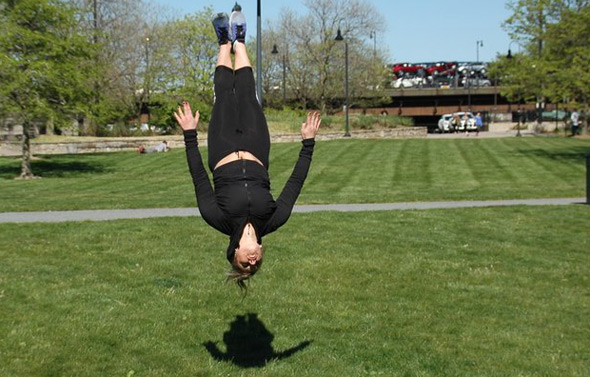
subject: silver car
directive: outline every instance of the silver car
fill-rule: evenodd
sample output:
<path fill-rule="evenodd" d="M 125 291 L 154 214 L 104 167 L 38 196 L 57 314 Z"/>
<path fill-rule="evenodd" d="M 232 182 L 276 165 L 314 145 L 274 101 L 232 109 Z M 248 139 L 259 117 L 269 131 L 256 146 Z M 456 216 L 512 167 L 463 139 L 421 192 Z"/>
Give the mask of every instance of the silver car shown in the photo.
<path fill-rule="evenodd" d="M 479 78 L 472 78 L 466 79 L 468 78 L 463 78 L 461 82 L 461 84 L 465 87 L 486 87 L 491 86 L 491 82 L 489 79 Z"/>

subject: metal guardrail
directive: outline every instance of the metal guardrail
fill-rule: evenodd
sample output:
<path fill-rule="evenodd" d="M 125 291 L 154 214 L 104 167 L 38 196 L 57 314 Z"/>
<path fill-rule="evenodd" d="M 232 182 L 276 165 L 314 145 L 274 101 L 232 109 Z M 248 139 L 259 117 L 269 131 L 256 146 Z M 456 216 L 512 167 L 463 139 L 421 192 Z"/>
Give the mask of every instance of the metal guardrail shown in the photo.
<path fill-rule="evenodd" d="M 450 96 L 465 95 L 469 94 L 474 95 L 491 95 L 500 93 L 500 87 L 489 86 L 485 87 L 477 87 L 441 88 L 415 88 L 385 89 L 383 93 L 387 96 L 396 97 L 429 97 Z"/>

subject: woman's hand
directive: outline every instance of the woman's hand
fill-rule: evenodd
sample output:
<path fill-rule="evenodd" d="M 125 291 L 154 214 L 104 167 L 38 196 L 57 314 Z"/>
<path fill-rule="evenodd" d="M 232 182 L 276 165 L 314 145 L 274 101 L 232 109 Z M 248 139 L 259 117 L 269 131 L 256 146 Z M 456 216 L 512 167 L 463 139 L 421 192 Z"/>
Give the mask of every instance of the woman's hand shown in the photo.
<path fill-rule="evenodd" d="M 308 112 L 306 122 L 302 123 L 301 130 L 302 139 L 310 139 L 315 137 L 321 124 L 321 117 L 319 111 L 313 112 Z"/>
<path fill-rule="evenodd" d="M 193 117 L 191 108 L 189 102 L 184 101 L 182 105 L 178 107 L 177 112 L 173 113 L 178 123 L 184 131 L 192 130 L 196 130 L 199 120 L 200 114 L 197 110 Z"/>

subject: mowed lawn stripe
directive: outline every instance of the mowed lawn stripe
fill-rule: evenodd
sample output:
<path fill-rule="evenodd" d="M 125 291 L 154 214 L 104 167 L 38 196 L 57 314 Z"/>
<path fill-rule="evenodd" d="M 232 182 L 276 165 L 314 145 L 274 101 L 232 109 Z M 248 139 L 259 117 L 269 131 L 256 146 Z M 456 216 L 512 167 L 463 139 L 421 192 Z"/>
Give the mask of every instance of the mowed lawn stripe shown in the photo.
<path fill-rule="evenodd" d="M 529 138 L 522 141 L 523 147 L 518 148 L 519 153 L 528 160 L 529 165 L 534 165 L 543 169 L 545 179 L 551 179 L 546 175 L 549 175 L 562 183 L 570 185 L 574 182 L 575 176 L 564 174 L 564 171 L 571 171 L 571 165 L 564 163 L 564 159 L 555 159 L 554 157 L 555 151 L 550 147 L 546 149 L 541 148 L 535 141 L 534 145 Z M 541 140 L 541 144 L 545 144 L 545 140 Z"/>
<path fill-rule="evenodd" d="M 464 160 L 455 144 L 450 140 L 445 140 L 435 139 L 430 141 L 434 151 L 431 155 L 431 163 L 432 179 L 433 185 L 430 191 L 430 198 L 445 197 L 442 195 L 451 195 L 455 192 L 463 190 L 458 182 L 462 182 L 464 176 L 462 167 Z"/>
<path fill-rule="evenodd" d="M 355 169 L 354 173 L 348 176 L 349 183 L 343 187 L 341 193 L 344 197 L 353 198 L 362 195 L 379 195 L 381 191 L 377 182 L 383 181 L 383 177 L 379 177 L 379 179 L 375 179 L 374 175 L 377 166 L 380 173 L 391 161 L 388 160 L 388 156 L 384 152 L 388 149 L 385 145 L 382 140 L 367 141 L 360 149 L 355 149 L 354 154 L 350 157 L 355 159 L 350 163 L 362 167 L 361 169 Z"/>
<path fill-rule="evenodd" d="M 528 137 L 509 139 L 440 139 L 353 140 L 318 141 L 309 175 L 298 204 L 325 203 L 344 203 L 531 198 L 583 196 L 585 191 L 585 168 L 584 151 L 590 150 L 590 140 L 580 139 Z M 18 174 L 20 162 L 17 158 L 0 158 L 0 211 L 170 207 L 194 206 L 194 192 L 183 148 L 176 148 L 169 153 L 144 155 L 131 152 L 84 155 L 63 155 L 39 156 L 33 162 L 33 171 L 43 179 L 25 181 L 12 179 Z M 301 146 L 301 142 L 291 143 L 277 143 L 272 146 L 270 173 L 273 195 L 277 196 L 291 173 Z M 207 148 L 202 148 L 201 153 L 207 165 Z"/>
<path fill-rule="evenodd" d="M 452 142 L 461 156 L 463 162 L 461 167 L 463 174 L 463 187 L 465 188 L 469 187 L 469 192 L 475 189 L 480 185 L 481 179 L 485 176 L 482 172 L 480 163 L 483 161 L 476 162 L 478 157 L 476 149 L 474 149 L 472 145 L 468 145 L 469 140 L 460 139 L 456 139 Z"/>
<path fill-rule="evenodd" d="M 489 143 L 481 142 L 481 140 L 476 140 L 477 150 L 480 154 L 482 162 L 486 169 L 492 171 L 494 175 L 498 176 L 497 182 L 509 183 L 511 184 L 517 181 L 517 177 L 511 169 L 507 159 L 500 154 L 498 150 L 498 143 Z"/>
<path fill-rule="evenodd" d="M 504 138 L 502 139 L 498 139 L 494 145 L 494 151 L 498 157 L 504 161 L 506 170 L 510 171 L 510 174 L 516 178 L 514 182 L 517 186 L 529 184 L 536 179 L 537 173 L 536 169 L 531 169 L 521 164 L 523 157 L 520 153 L 516 151 L 515 144 L 521 140 L 517 140 Z"/>
<path fill-rule="evenodd" d="M 551 160 L 560 161 L 562 169 L 569 170 L 574 176 L 576 172 L 585 173 L 585 167 L 583 163 L 586 159 L 586 154 L 590 153 L 590 149 L 582 140 L 574 139 L 572 147 L 569 150 L 563 151 L 559 138 L 547 137 L 545 139 L 545 143 L 541 143 L 541 147 L 546 145 L 547 151 L 550 155 Z"/>
<path fill-rule="evenodd" d="M 416 145 L 414 149 L 415 151 L 414 160 L 417 168 L 421 173 L 421 178 L 418 184 L 419 189 L 424 190 L 432 188 L 433 180 L 432 167 L 430 163 L 430 157 L 432 153 L 432 145 L 433 145 L 430 141 L 424 142 L 418 139 L 419 140 L 413 140 L 414 144 Z"/>
<path fill-rule="evenodd" d="M 415 177 L 415 174 L 413 173 L 410 158 L 410 151 L 411 149 L 410 140 L 400 140 L 396 142 L 399 149 L 399 152 L 395 161 L 395 166 L 394 183 L 397 183 L 397 185 L 406 185 L 409 179 Z"/>
<path fill-rule="evenodd" d="M 310 197 L 315 202 L 328 202 L 331 200 L 341 200 L 342 197 L 340 193 L 343 187 L 349 184 L 349 177 L 353 174 L 362 173 L 361 171 L 364 167 L 357 164 L 351 156 L 359 152 L 363 149 L 363 145 L 362 141 L 339 140 L 328 144 L 322 145 L 314 155 L 314 162 L 312 163 L 311 172 L 308 180 L 305 184 L 305 193 L 306 197 Z M 313 186 L 321 187 L 320 191 L 314 191 Z"/>

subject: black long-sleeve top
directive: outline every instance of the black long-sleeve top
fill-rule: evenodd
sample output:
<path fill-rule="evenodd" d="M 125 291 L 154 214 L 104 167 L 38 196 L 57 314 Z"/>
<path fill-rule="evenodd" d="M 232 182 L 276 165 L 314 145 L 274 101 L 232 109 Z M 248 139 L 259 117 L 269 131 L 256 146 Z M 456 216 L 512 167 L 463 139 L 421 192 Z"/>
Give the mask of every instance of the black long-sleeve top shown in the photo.
<path fill-rule="evenodd" d="M 209 225 L 223 233 L 230 236 L 230 244 L 227 250 L 227 259 L 232 262 L 244 228 L 247 223 L 251 223 L 255 228 L 259 244 L 264 235 L 271 233 L 284 224 L 288 219 L 306 178 L 310 166 L 315 143 L 314 139 L 303 139 L 299 156 L 292 173 L 276 202 L 270 192 L 270 181 L 268 173 L 265 167 L 254 161 L 248 160 L 237 160 L 221 166 L 213 171 L 214 191 L 204 166 L 198 149 L 196 129 L 183 132 L 189 169 L 193 180 L 198 205 L 201 216 Z"/>

